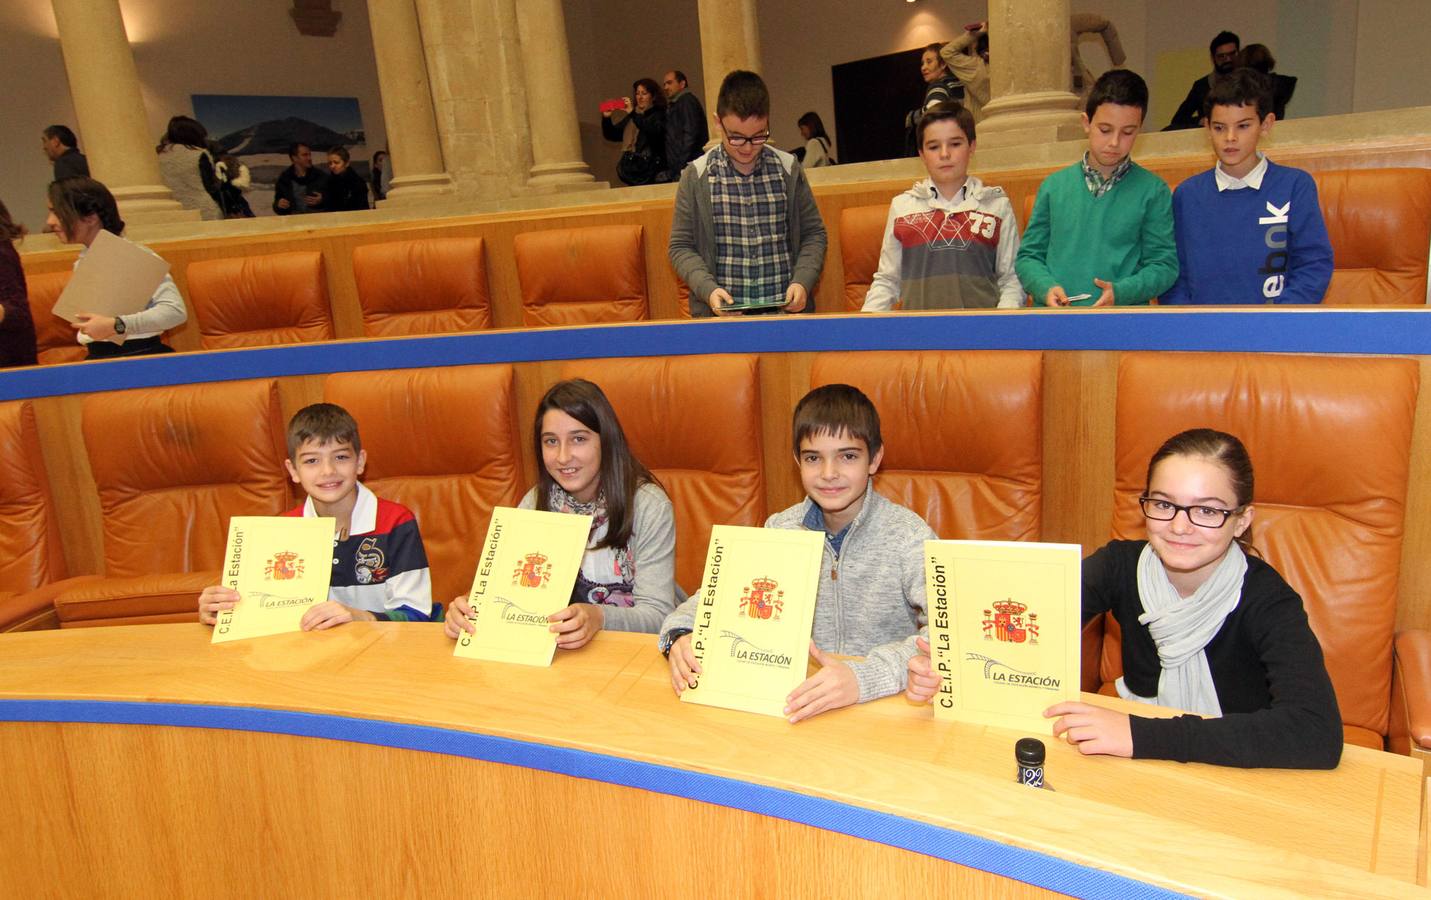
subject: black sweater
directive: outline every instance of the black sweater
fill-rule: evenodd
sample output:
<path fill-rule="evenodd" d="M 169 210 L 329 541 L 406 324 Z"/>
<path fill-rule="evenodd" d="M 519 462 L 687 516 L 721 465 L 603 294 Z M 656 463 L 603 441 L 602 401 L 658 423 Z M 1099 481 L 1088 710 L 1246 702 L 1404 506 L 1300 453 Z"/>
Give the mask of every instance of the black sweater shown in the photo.
<path fill-rule="evenodd" d="M 1164 720 L 1131 716 L 1133 756 L 1244 767 L 1335 769 L 1341 755 L 1343 734 L 1337 702 L 1318 641 L 1311 630 L 1300 597 L 1269 564 L 1249 556 L 1241 599 L 1205 650 L 1222 713 L 1220 719 L 1186 715 Z M 1161 666 L 1152 634 L 1137 619 L 1143 611 L 1137 587 L 1137 562 L 1145 541 L 1113 541 L 1083 561 L 1083 622 L 1110 610 L 1122 628 L 1122 659 L 1125 683 L 1134 694 L 1156 697 Z"/>

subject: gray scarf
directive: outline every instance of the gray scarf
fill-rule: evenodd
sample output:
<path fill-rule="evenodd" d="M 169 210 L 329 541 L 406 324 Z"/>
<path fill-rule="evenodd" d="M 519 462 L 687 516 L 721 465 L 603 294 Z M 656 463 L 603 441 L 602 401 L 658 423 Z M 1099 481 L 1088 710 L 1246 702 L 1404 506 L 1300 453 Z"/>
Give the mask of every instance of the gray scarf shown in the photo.
<path fill-rule="evenodd" d="M 1190 598 L 1181 597 L 1170 581 L 1164 567 L 1149 544 L 1143 548 L 1138 561 L 1137 578 L 1140 600 L 1144 610 L 1138 621 L 1147 626 L 1156 644 L 1162 669 L 1156 698 L 1141 697 L 1130 692 L 1121 676 L 1115 685 L 1122 698 L 1181 709 L 1204 716 L 1221 716 L 1221 709 L 1204 649 L 1221 628 L 1227 616 L 1237 607 L 1247 566 L 1246 556 L 1239 545 L 1234 542 L 1211 575 Z"/>

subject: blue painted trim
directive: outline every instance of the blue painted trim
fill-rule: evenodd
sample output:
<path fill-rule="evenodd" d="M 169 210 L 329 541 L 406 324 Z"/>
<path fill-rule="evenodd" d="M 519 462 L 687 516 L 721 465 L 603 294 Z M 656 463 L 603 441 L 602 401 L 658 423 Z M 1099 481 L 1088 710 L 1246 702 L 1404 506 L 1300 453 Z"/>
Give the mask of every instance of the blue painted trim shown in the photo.
<path fill-rule="evenodd" d="M 539 770 L 670 795 L 782 819 L 918 853 L 1052 890 L 1082 897 L 1175 898 L 1185 895 L 1048 855 L 881 812 L 758 784 L 573 749 L 441 728 L 326 715 L 254 708 L 160 703 L 47 700 L 0 700 L 0 721 L 122 724 L 226 729 L 330 739 L 457 756 Z"/>
<path fill-rule="evenodd" d="M 27 368 L 0 372 L 0 401 L 165 385 L 345 372 L 581 358 L 593 354 L 616 358 L 714 353 L 756 353 L 845 350 L 1132 350 L 1219 351 L 1431 355 L 1431 310 L 1158 310 L 1111 312 L 1087 310 L 1027 311 L 974 315 L 955 313 L 922 315 L 758 317 L 734 321 L 676 322 L 520 330 L 426 337 L 334 342 Z"/>

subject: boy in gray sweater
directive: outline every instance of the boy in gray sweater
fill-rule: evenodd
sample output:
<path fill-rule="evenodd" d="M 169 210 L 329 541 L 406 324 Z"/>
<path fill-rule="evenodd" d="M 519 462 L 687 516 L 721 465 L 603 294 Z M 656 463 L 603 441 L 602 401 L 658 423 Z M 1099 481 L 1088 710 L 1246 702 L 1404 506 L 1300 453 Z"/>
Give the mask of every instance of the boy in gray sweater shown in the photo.
<path fill-rule="evenodd" d="M 907 674 L 907 660 L 916 653 L 915 639 L 927 629 L 923 543 L 937 536 L 916 513 L 877 494 L 871 482 L 884 457 L 878 414 L 870 400 L 853 386 L 838 384 L 816 388 L 802 399 L 794 411 L 793 447 L 807 499 L 768 518 L 765 527 L 824 531 L 825 541 L 822 571 L 817 597 L 810 654 L 822 668 L 790 693 L 783 713 L 793 723 L 826 711 L 903 691 Z M 673 689 L 679 695 L 700 671 L 690 641 L 698 598 L 692 597 L 670 614 L 661 625 L 660 649 L 669 659 Z M 844 662 L 835 655 L 864 657 Z"/>

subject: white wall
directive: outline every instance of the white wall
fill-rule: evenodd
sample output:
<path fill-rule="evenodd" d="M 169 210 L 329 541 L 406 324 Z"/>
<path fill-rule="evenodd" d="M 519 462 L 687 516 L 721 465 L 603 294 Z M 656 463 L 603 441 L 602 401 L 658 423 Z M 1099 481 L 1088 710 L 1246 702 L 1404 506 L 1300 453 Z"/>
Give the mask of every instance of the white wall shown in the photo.
<path fill-rule="evenodd" d="M 120 0 L 134 54 L 151 133 L 157 143 L 171 115 L 192 113 L 191 94 L 236 94 L 358 97 L 369 148 L 387 145 L 365 0 L 335 0 L 333 7 L 344 15 L 332 39 L 300 36 L 288 12 L 292 4 L 283 0 L 241 3 L 212 0 Z M 86 139 L 75 118 L 51 6 L 46 0 L 0 0 L 0 84 L 5 84 L 4 126 L 0 133 L 0 196 L 18 219 L 39 232 L 45 216 L 44 190 L 52 175 L 51 165 L 39 150 L 40 132 L 47 124 L 66 124 L 76 130 L 83 151 Z"/>

